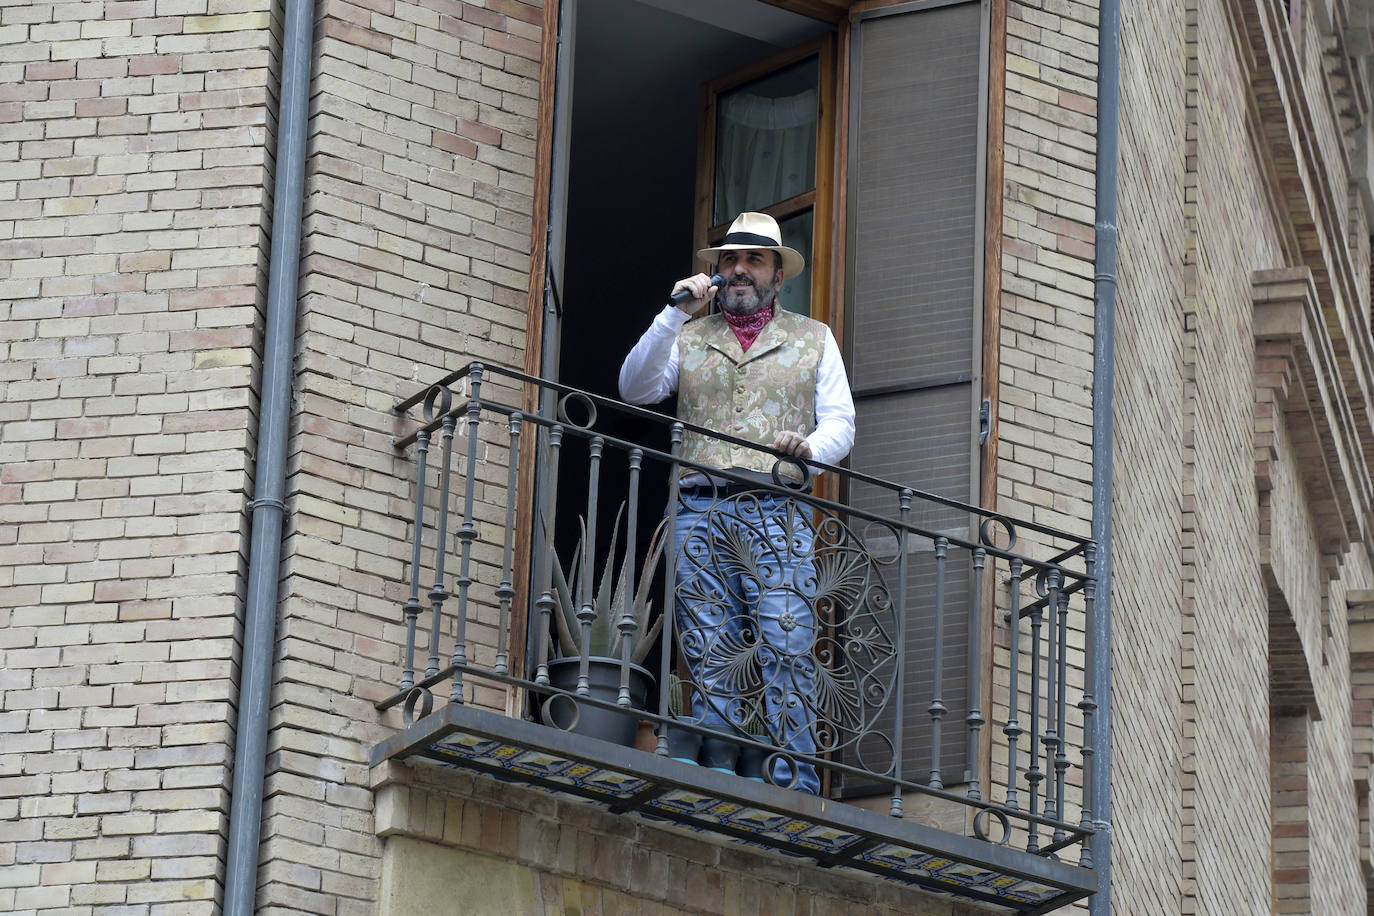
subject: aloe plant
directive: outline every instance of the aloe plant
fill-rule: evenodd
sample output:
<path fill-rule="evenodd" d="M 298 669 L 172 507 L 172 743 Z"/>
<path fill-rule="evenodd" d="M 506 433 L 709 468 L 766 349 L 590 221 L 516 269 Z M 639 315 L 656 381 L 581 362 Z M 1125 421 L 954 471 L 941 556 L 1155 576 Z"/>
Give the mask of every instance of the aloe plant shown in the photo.
<path fill-rule="evenodd" d="M 651 649 L 662 627 L 662 617 L 650 623 L 653 608 L 649 596 L 653 578 L 663 554 L 667 530 L 667 519 L 656 528 L 636 583 L 630 583 L 630 566 L 628 554 L 621 562 L 618 571 L 614 570 L 622 516 L 625 506 L 622 502 L 616 518 L 605 567 L 600 572 L 591 601 L 594 617 L 590 627 L 588 656 L 620 658 L 627 638 L 618 627 L 628 605 L 635 625 L 628 634 L 631 663 L 641 664 Z M 552 566 L 553 581 L 559 612 L 554 614 L 560 654 L 565 657 L 581 656 L 581 622 L 578 618 L 582 586 L 594 581 L 593 558 L 585 548 L 588 540 L 585 519 L 580 519 L 581 537 L 573 553 L 570 578 L 555 553 Z"/>

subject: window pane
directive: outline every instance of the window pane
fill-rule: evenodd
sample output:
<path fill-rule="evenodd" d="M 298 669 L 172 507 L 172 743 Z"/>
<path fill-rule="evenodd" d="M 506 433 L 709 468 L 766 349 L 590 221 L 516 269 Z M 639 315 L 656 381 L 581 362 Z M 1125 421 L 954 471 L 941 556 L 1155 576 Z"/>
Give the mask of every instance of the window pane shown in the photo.
<path fill-rule="evenodd" d="M 811 189 L 814 185 L 818 110 L 818 58 L 812 57 L 719 95 L 717 102 L 715 205 L 713 222 L 718 225 L 747 210 L 758 210 Z"/>
<path fill-rule="evenodd" d="M 797 277 L 787 276 L 778 295 L 786 310 L 804 315 L 810 316 L 810 286 L 813 227 L 813 210 L 807 210 L 782 220 L 779 224 L 783 245 L 793 248 L 802 254 L 806 262 L 806 268 Z"/>

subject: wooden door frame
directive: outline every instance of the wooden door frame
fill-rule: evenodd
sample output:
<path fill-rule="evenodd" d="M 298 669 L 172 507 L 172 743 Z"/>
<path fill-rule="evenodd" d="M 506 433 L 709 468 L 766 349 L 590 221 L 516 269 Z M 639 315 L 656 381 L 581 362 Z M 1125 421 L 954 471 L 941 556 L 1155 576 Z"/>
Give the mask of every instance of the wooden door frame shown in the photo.
<path fill-rule="evenodd" d="M 984 246 L 982 395 L 990 405 L 988 441 L 980 451 L 979 498 L 983 508 L 996 509 L 1000 355 L 1005 90 L 1006 0 L 987 0 L 991 3 L 988 42 Z M 530 248 L 531 252 L 524 371 L 537 377 L 542 367 L 543 314 L 553 151 L 554 98 L 557 75 L 558 27 L 562 0 L 544 0 Z M 893 5 L 906 0 L 760 0 L 780 8 L 835 25 L 832 88 L 821 116 L 832 118 L 832 142 L 817 150 L 818 171 L 824 154 L 835 175 L 848 175 L 851 16 Z M 822 220 L 830 233 L 828 257 L 817 259 L 813 240 L 813 302 L 818 291 L 827 304 L 830 325 L 838 341 L 844 339 L 844 309 L 832 307 L 844 298 L 847 228 L 847 181 L 832 180 L 829 194 L 819 195 L 815 203 L 816 225 Z M 980 610 L 980 670 L 987 673 L 978 699 L 984 710 L 991 709 L 993 612 L 993 587 L 982 588 L 986 606 Z M 527 610 L 512 616 L 511 644 L 513 665 L 523 665 L 529 601 L 527 576 L 518 576 L 514 607 Z M 515 569 L 530 569 L 535 503 L 527 495 L 518 507 Z M 533 494 L 535 477 L 535 449 L 526 449 L 521 456 L 520 493 Z M 990 731 L 984 730 L 976 758 L 983 768 L 990 766 Z M 525 393 L 524 408 L 531 413 L 536 409 L 535 392 L 531 387 Z M 818 284 L 820 270 L 825 270 L 826 284 Z"/>

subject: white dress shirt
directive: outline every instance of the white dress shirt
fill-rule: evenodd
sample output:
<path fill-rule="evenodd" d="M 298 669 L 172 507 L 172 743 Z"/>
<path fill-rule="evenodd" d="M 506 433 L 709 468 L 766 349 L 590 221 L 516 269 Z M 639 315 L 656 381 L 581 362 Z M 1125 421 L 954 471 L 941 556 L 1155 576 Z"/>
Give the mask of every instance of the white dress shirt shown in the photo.
<path fill-rule="evenodd" d="M 678 336 L 689 317 L 681 309 L 670 305 L 663 309 L 627 356 L 621 368 L 619 382 L 621 398 L 627 402 L 640 405 L 658 403 L 677 390 L 679 374 Z M 842 460 L 852 448 L 855 428 L 855 411 L 844 364 L 832 332 L 827 326 L 822 354 L 818 367 L 815 395 L 816 428 L 806 438 L 813 460 L 830 465 Z"/>

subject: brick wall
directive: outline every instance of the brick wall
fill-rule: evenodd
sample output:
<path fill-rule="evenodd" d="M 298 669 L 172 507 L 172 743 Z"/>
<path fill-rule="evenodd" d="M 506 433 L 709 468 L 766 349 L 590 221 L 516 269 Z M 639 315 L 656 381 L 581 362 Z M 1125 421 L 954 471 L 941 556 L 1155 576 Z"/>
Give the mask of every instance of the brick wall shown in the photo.
<path fill-rule="evenodd" d="M 1086 537 L 1091 528 L 1093 303 L 1097 14 L 1095 4 L 1029 1 L 1007 3 L 1000 349 L 996 507 L 1000 511 Z M 1007 721 L 1011 633 L 1000 612 L 994 620 L 992 722 Z M 1031 639 L 1024 623 L 1018 645 L 1020 720 L 1030 722 Z M 1067 660 L 1076 673 L 1083 669 L 1084 625 L 1080 601 L 1071 602 Z M 1007 798 L 1007 746 L 999 730 L 992 739 L 991 797 Z M 1082 719 L 1078 709 L 1069 709 L 1067 739 L 1072 746 L 1082 745 Z M 1019 759 L 1021 803 L 1027 799 L 1025 743 Z M 1069 793 L 1064 819 L 1077 822 L 1082 811 Z M 996 607 L 1005 611 L 1011 601 L 1005 587 L 997 588 Z M 1044 538 L 1022 532 L 1023 546 Z"/>
<path fill-rule="evenodd" d="M 1008 3 L 1007 36 L 1001 354 L 997 504 L 1001 511 L 1084 536 L 1089 535 L 1091 468 L 1091 401 L 1095 112 L 1096 8 L 1080 3 Z"/>
<path fill-rule="evenodd" d="M 275 43 L 267 0 L 135 0 L 131 2 L 9 5 L 0 10 L 0 314 L 0 839 L 0 910 L 89 912 L 94 905 L 211 913 L 216 900 L 230 756 L 245 495 L 251 487 L 255 352 L 272 111 L 269 93 Z"/>
<path fill-rule="evenodd" d="M 1123 8 L 1122 62 L 1151 59 L 1150 77 L 1124 65 L 1121 83 L 1120 162 L 1119 203 L 1120 248 L 1117 311 L 1114 493 L 1112 813 L 1114 828 L 1112 906 L 1125 913 L 1148 892 L 1164 911 L 1173 912 L 1185 875 L 1180 854 L 1184 828 L 1176 801 L 1179 778 L 1173 767 L 1188 747 L 1180 722 L 1181 615 L 1185 601 L 1180 583 L 1185 550 L 1182 519 L 1186 496 L 1181 469 L 1186 442 L 1183 394 L 1185 264 L 1183 165 L 1187 138 L 1184 114 L 1187 85 L 1183 44 L 1187 21 L 1180 5 Z"/>
<path fill-rule="evenodd" d="M 1354 850 L 1358 819 L 1351 787 L 1349 690 L 1339 583 L 1363 581 L 1367 561 L 1350 556 L 1341 567 L 1323 554 L 1302 452 L 1278 429 L 1280 463 L 1261 496 L 1256 483 L 1256 377 L 1252 282 L 1256 271 L 1299 263 L 1289 211 L 1275 198 L 1269 151 L 1256 131 L 1249 40 L 1231 5 L 1201 1 L 1177 7 L 1125 8 L 1117 412 L 1114 703 L 1114 901 L 1126 908 L 1146 894 L 1177 893 L 1177 912 L 1268 911 L 1272 894 L 1316 912 L 1363 912 L 1364 891 Z M 1275 549 L 1262 558 L 1288 584 L 1288 600 L 1312 670 L 1313 721 L 1294 730 L 1292 711 L 1270 705 L 1270 603 L 1256 541 L 1263 527 Z M 1308 809 L 1282 812 L 1274 849 L 1306 845 L 1303 869 L 1272 872 L 1271 805 L 1292 799 L 1300 787 Z M 1271 784 L 1270 714 L 1282 725 L 1276 747 L 1287 762 Z M 1324 79 L 1320 66 L 1303 71 L 1307 80 Z M 1306 97 L 1322 97 L 1323 87 L 1307 86 Z M 1320 632 L 1323 611 L 1331 633 Z"/>
<path fill-rule="evenodd" d="M 1186 727 L 1193 733 L 1194 775 L 1183 802 L 1190 823 L 1196 910 L 1209 913 L 1226 901 L 1245 900 L 1245 906 L 1267 908 L 1270 895 L 1267 635 L 1268 605 L 1252 546 L 1259 530 L 1252 458 L 1254 402 L 1251 273 L 1279 257 L 1271 215 L 1265 206 L 1263 169 L 1248 149 L 1245 121 L 1247 98 L 1230 23 L 1220 5 L 1200 4 L 1197 46 L 1196 216 L 1190 245 L 1195 262 L 1195 289 L 1187 318 L 1195 343 L 1189 355 L 1189 411 L 1192 417 L 1191 461 L 1184 473 L 1192 505 L 1192 674 Z M 1252 232 L 1236 232 L 1236 227 L 1259 222 Z M 1252 786 L 1252 790 L 1238 794 L 1236 785 Z"/>
<path fill-rule="evenodd" d="M 1326 599 L 1333 631 L 1318 686 L 1322 703 L 1322 720 L 1311 725 L 1308 738 L 1309 758 L 1313 761 L 1309 774 L 1309 827 L 1311 855 L 1310 878 L 1315 912 L 1362 912 L 1367 906 L 1367 884 L 1359 853 L 1361 846 L 1359 801 L 1351 788 L 1368 774 L 1356 771 L 1353 765 L 1359 751 L 1367 751 L 1356 738 L 1353 722 L 1349 633 L 1345 613 L 1347 593 L 1374 581 L 1368 553 L 1361 547 L 1347 553 L 1342 559 L 1338 580 L 1328 583 Z"/>
<path fill-rule="evenodd" d="M 382 837 L 388 872 L 378 909 L 379 916 L 402 916 L 443 907 L 459 893 L 474 912 L 551 913 L 591 912 L 614 916 L 653 912 L 669 916 L 745 914 L 788 916 L 974 916 L 986 910 L 837 869 L 827 870 L 683 831 L 672 833 L 585 803 L 554 798 L 477 775 L 390 763 L 377 769 L 377 831 Z"/>
<path fill-rule="evenodd" d="M 278 34 L 267 0 L 114 0 L 0 7 L 0 380 L 0 908 L 213 912 L 220 889 L 253 431 Z M 440 832 L 400 825 L 394 804 L 377 818 L 368 751 L 402 720 L 373 706 L 399 683 L 413 472 L 393 448 L 395 401 L 472 358 L 524 362 L 542 8 L 522 0 L 318 0 L 287 536 L 273 697 L 259 901 L 265 912 L 374 913 L 395 898 L 382 863 L 405 861 L 390 839 L 514 863 L 533 897 L 611 910 L 654 895 L 611 859 L 564 851 L 604 842 L 683 876 L 673 892 L 706 913 L 767 907 L 916 907 L 915 896 L 882 885 L 811 886 L 813 874 L 692 840 L 650 838 L 577 806 L 547 808 L 526 793 L 451 774 L 423 807 Z M 1261 520 L 1254 476 L 1253 271 L 1298 263 L 1256 142 L 1243 43 L 1230 5 L 1196 0 L 1179 5 L 1125 5 L 1116 450 L 1114 904 L 1125 913 L 1147 898 L 1182 913 L 1266 909 L 1271 894 L 1267 598 L 1255 545 Z M 1096 6 L 1059 0 L 1008 3 L 998 507 L 1085 535 L 1090 521 Z M 1312 678 L 1321 715 L 1306 729 L 1309 864 L 1314 912 L 1349 912 L 1364 899 L 1356 856 L 1345 594 L 1374 583 L 1363 547 L 1320 559 L 1302 469 L 1279 463 L 1276 526 L 1305 611 L 1326 614 Z M 479 459 L 484 525 L 503 504 L 508 455 L 496 430 Z M 487 661 L 495 648 L 491 563 L 478 579 L 469 653 Z M 999 620 L 995 658 L 1004 691 L 1010 642 Z M 1309 33 L 1302 71 L 1309 81 L 1325 75 Z M 1327 111 L 1319 143 L 1329 162 L 1335 129 Z M 1367 268 L 1367 244 L 1352 236 L 1346 245 Z M 433 582 L 433 553 L 425 553 L 422 590 Z M 1081 619 L 1069 662 L 1081 668 Z M 522 835 L 546 844 L 525 857 Z M 504 709 L 498 693 L 469 699 Z M 456 804 L 456 842 L 443 831 Z"/>
<path fill-rule="evenodd" d="M 474 1 L 324 0 L 319 5 L 305 214 L 299 338 L 298 417 L 291 448 L 292 527 L 288 533 L 275 684 L 259 905 L 269 912 L 364 913 L 376 908 L 382 849 L 374 834 L 367 756 L 374 744 L 401 724 L 398 710 L 383 717 L 372 706 L 399 686 L 402 607 L 409 592 L 409 528 L 414 470 L 390 442 L 406 425 L 390 411 L 395 402 L 474 358 L 522 365 L 529 266 L 541 8 L 536 4 L 502 0 Z M 468 631 L 469 653 L 490 664 L 496 638 L 489 611 Z M 506 482 L 505 451 L 495 448 L 481 456 L 480 475 L 496 486 Z M 432 551 L 426 553 L 422 594 L 434 583 Z M 504 710 L 504 698 L 491 691 L 472 698 Z M 446 631 L 439 656 L 447 664 L 454 634 Z M 436 435 L 431 468 L 436 467 L 441 443 Z M 492 505 L 504 509 L 504 494 L 493 493 Z"/>

